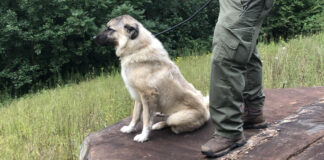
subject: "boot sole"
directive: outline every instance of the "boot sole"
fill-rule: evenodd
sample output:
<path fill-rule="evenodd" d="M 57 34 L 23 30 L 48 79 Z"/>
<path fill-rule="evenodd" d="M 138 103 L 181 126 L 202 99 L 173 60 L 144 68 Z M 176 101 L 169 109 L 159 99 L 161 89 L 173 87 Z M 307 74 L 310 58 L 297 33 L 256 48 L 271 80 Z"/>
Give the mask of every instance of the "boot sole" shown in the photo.
<path fill-rule="evenodd" d="M 208 158 L 218 158 L 223 156 L 227 154 L 231 151 L 246 144 L 246 140 L 241 140 L 238 142 L 236 142 L 228 147 L 228 148 L 219 152 L 213 153 L 215 152 L 208 152 L 202 151 L 200 152 Z"/>
<path fill-rule="evenodd" d="M 268 123 L 266 122 L 261 122 L 263 123 L 251 124 L 245 124 L 243 125 L 243 129 L 263 129 L 268 127 Z"/>

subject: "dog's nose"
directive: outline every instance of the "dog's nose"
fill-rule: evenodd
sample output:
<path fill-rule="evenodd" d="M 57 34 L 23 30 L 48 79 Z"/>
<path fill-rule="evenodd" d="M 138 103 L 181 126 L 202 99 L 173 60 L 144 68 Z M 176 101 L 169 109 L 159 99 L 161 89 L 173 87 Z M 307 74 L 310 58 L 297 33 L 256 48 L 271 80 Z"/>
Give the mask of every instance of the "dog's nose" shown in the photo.
<path fill-rule="evenodd" d="M 97 35 L 93 36 L 93 39 L 96 39 L 97 36 L 95 36 Z"/>

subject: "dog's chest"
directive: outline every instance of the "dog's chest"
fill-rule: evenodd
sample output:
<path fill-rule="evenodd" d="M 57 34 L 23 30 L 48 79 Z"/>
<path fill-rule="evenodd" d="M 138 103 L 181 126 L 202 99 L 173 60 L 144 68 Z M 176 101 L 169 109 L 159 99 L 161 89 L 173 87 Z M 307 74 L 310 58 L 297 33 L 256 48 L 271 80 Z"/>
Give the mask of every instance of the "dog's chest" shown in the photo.
<path fill-rule="evenodd" d="M 125 67 L 121 67 L 121 74 L 126 87 L 132 98 L 133 99 L 139 101 L 140 101 L 140 97 L 138 93 L 131 85 L 127 76 L 126 70 Z"/>

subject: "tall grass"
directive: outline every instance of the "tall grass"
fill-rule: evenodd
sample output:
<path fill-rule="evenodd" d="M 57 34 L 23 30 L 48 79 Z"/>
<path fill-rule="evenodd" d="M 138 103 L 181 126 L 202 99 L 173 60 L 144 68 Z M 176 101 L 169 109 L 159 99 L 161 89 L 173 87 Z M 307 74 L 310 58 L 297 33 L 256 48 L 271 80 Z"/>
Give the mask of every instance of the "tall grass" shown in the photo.
<path fill-rule="evenodd" d="M 59 86 L 54 89 L 44 90 L 36 94 L 31 94 L 14 100 L 9 104 L 0 107 L 0 159 L 10 160 L 13 159 L 21 160 L 28 159 L 76 159 L 82 142 L 85 136 L 92 132 L 100 130 L 109 125 L 112 124 L 129 115 L 133 104 L 128 93 L 124 86 L 122 79 L 117 71 L 107 75 L 102 75 L 92 80 L 88 80 L 77 84 L 71 84 L 63 86 Z M 278 44 L 259 44 L 259 50 L 264 66 L 264 88 L 275 88 L 309 86 L 324 86 L 324 33 L 309 37 L 300 37 L 288 42 L 282 42 Z M 175 60 L 186 79 L 205 94 L 209 91 L 209 81 L 211 54 L 207 54 L 202 56 L 177 57 Z"/>
<path fill-rule="evenodd" d="M 264 66 L 263 71 L 263 83 L 266 88 L 285 88 L 305 86 L 324 86 L 324 32 L 310 37 L 304 37 L 300 36 L 292 40 L 287 43 L 282 41 L 281 43 L 277 44 L 272 43 L 265 45 L 263 44 L 259 45 L 259 52 L 261 53 L 261 57 Z"/>
<path fill-rule="evenodd" d="M 121 119 L 129 115 L 132 103 L 123 85 L 122 80 L 118 73 L 115 72 L 108 76 L 101 76 L 93 80 L 83 82 L 77 85 L 60 86 L 55 89 L 49 90 L 43 90 L 42 92 L 24 97 L 13 101 L 10 105 L 0 108 L 1 115 L 0 120 L 0 159 L 56 159 L 76 159 L 79 147 L 85 135 L 100 129 Z"/>

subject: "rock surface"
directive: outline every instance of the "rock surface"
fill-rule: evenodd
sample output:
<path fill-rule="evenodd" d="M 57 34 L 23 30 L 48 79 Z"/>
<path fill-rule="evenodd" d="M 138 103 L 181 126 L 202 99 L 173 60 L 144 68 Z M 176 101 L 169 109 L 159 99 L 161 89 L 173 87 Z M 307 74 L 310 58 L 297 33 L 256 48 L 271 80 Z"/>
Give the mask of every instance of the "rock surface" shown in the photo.
<path fill-rule="evenodd" d="M 312 159 L 316 160 L 322 158 L 324 153 L 323 141 L 324 135 L 324 87 L 307 88 L 277 89 L 264 90 L 267 96 L 264 111 L 265 116 L 271 124 L 269 128 L 265 130 L 248 130 L 244 131 L 245 136 L 250 139 L 246 145 L 232 152 L 221 159 L 298 159 Z M 180 134 L 176 135 L 168 128 L 158 131 L 152 131 L 149 142 L 141 143 L 133 142 L 133 137 L 141 131 L 141 124 L 137 124 L 137 132 L 130 134 L 123 134 L 118 130 L 123 126 L 129 124 L 130 118 L 126 118 L 117 123 L 97 132 L 91 134 L 85 138 L 80 151 L 80 160 L 97 160 L 101 159 L 118 160 L 139 160 L 143 159 L 158 160 L 188 160 L 205 159 L 200 152 L 200 146 L 208 140 L 213 135 L 214 127 L 210 121 L 199 129 L 193 132 Z M 164 117 L 156 117 L 154 121 L 160 121 Z"/>

